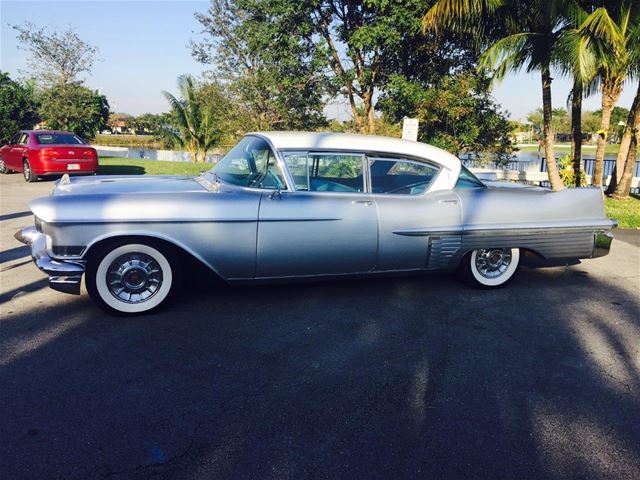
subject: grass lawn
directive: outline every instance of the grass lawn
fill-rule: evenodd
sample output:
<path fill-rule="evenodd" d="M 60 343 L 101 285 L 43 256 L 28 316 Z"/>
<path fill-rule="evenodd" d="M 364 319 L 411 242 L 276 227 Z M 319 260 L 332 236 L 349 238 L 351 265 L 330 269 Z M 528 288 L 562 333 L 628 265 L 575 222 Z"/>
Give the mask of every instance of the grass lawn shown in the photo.
<path fill-rule="evenodd" d="M 160 175 L 197 175 L 201 172 L 212 168 L 211 164 L 183 162 L 176 162 L 152 160 L 145 160 L 114 157 L 99 157 L 99 165 L 98 174 L 105 175 L 133 175 L 137 174 Z"/>
<path fill-rule="evenodd" d="M 607 197 L 605 197 L 605 210 L 608 217 L 617 220 L 620 228 L 640 228 L 640 195 L 632 195 L 630 199 L 626 200 L 618 200 Z"/>

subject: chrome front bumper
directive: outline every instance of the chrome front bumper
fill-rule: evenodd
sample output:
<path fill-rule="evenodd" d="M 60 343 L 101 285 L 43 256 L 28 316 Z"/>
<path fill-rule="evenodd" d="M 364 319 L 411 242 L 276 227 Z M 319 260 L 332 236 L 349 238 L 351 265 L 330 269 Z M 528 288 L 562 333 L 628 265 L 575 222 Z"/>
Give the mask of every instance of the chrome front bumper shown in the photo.
<path fill-rule="evenodd" d="M 46 235 L 37 231 L 35 226 L 29 226 L 18 231 L 14 236 L 18 241 L 30 246 L 32 258 L 37 267 L 49 276 L 49 286 L 53 289 L 61 292 L 80 295 L 81 280 L 85 269 L 81 263 L 68 261 L 62 261 L 53 259 L 48 255 L 47 248 L 47 241 Z"/>

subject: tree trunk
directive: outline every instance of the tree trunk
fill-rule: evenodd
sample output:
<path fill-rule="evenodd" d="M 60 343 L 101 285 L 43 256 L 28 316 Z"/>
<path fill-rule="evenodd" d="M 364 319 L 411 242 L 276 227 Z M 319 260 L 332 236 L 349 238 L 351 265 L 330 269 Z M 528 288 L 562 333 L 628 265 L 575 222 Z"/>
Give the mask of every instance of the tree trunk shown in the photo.
<path fill-rule="evenodd" d="M 623 174 L 619 183 L 615 191 L 612 196 L 615 198 L 624 199 L 628 199 L 630 195 L 630 192 L 636 160 L 638 147 L 638 137 L 639 135 L 637 129 L 635 133 L 632 137 L 630 148 L 625 165 Z"/>
<path fill-rule="evenodd" d="M 553 138 L 552 117 L 551 86 L 552 79 L 550 75 L 549 67 L 543 67 L 541 74 L 543 106 L 543 129 L 545 153 L 545 158 L 547 163 L 548 177 L 552 190 L 557 191 L 562 190 L 564 187 L 559 175 L 554 154 Z"/>
<path fill-rule="evenodd" d="M 611 176 L 610 182 L 606 192 L 608 194 L 612 194 L 615 192 L 623 174 L 625 165 L 629 152 L 633 135 L 635 134 L 635 130 L 640 123 L 640 81 L 632 104 L 624 130 L 620 145 L 620 148 L 616 159 L 616 163 L 614 171 Z"/>
<path fill-rule="evenodd" d="M 602 113 L 600 131 L 598 135 L 594 171 L 591 183 L 595 186 L 602 186 L 603 182 L 603 166 L 605 150 L 608 138 L 608 134 L 610 127 L 610 120 L 613 109 L 616 104 L 621 93 L 621 83 L 616 79 L 612 80 L 608 79 L 603 81 L 602 92 Z"/>
<path fill-rule="evenodd" d="M 365 95 L 365 111 L 364 113 L 367 118 L 368 124 L 368 134 L 374 134 L 376 130 L 375 117 L 375 111 L 373 103 L 373 96 L 370 92 Z"/>
<path fill-rule="evenodd" d="M 581 118 L 582 100 L 583 93 L 582 85 L 578 82 L 574 82 L 572 93 L 571 115 L 572 117 L 572 160 L 574 172 L 575 186 L 577 187 L 581 186 L 582 170 L 582 159 L 581 155 L 582 141 Z"/>

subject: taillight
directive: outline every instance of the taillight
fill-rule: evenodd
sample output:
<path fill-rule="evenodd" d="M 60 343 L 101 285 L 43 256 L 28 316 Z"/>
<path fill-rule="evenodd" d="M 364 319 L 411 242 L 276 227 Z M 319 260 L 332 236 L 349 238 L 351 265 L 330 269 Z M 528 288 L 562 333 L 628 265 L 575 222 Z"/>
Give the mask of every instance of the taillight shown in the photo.
<path fill-rule="evenodd" d="M 55 157 L 54 153 L 52 151 L 45 149 L 43 150 L 41 150 L 40 154 L 41 158 L 46 160 L 50 159 L 54 159 Z"/>

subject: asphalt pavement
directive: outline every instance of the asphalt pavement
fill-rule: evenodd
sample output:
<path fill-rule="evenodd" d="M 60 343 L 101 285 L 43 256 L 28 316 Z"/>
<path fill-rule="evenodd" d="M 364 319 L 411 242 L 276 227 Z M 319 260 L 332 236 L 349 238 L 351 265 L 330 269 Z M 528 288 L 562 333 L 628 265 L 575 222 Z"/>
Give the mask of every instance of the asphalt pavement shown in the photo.
<path fill-rule="evenodd" d="M 324 479 L 431 478 L 640 479 L 640 232 L 617 231 L 611 255 L 574 266 L 521 271 L 508 287 L 495 291 L 472 291 L 449 276 L 438 276 L 242 287 L 214 286 L 206 276 L 195 277 L 173 307 L 157 314 L 133 318 L 113 318 L 96 309 L 86 294 L 71 296 L 48 289 L 45 276 L 31 263 L 27 248 L 13 240 L 14 231 L 33 222 L 26 205 L 29 199 L 50 193 L 52 182 L 24 183 L 20 174 L 0 176 L 0 479 L 168 478 Z"/>

